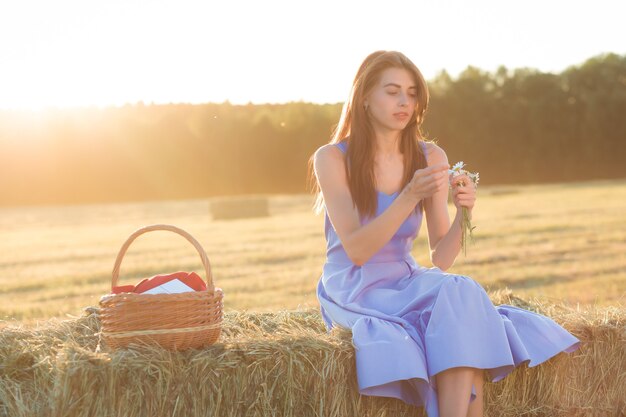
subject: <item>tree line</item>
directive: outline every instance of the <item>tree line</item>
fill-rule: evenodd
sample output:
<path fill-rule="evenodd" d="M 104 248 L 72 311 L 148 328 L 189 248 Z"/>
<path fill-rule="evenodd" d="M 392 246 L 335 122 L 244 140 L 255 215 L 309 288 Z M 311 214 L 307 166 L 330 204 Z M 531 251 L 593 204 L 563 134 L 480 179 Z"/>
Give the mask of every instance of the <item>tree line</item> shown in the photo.
<path fill-rule="evenodd" d="M 328 142 L 340 115 L 343 103 L 319 104 L 302 102 L 236 105 L 225 103 L 147 105 L 141 102 L 120 107 L 63 109 L 36 111 L 0 110 L 0 205 L 76 204 L 169 199 L 190 199 L 224 195 L 308 192 L 307 171 L 309 158 L 318 147 Z M 529 68 L 508 69 L 502 66 L 492 73 L 470 66 L 454 79 L 444 70 L 428 82 L 431 98 L 422 131 L 446 150 L 451 164 L 463 159 L 468 170 L 480 173 L 481 184 L 512 184 L 618 178 L 626 177 L 626 166 L 620 159 L 626 155 L 626 56 L 607 53 L 595 56 L 556 75 Z"/>

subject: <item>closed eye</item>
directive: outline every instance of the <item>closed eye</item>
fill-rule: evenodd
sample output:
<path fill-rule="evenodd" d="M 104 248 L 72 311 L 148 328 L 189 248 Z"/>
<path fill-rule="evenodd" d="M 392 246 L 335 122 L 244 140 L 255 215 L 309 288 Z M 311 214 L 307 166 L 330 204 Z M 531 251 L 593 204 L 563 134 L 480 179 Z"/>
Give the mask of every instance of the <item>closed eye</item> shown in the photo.
<path fill-rule="evenodd" d="M 388 94 L 392 95 L 396 95 L 398 93 L 396 92 L 388 92 Z M 416 97 L 416 94 L 410 94 L 411 97 Z"/>

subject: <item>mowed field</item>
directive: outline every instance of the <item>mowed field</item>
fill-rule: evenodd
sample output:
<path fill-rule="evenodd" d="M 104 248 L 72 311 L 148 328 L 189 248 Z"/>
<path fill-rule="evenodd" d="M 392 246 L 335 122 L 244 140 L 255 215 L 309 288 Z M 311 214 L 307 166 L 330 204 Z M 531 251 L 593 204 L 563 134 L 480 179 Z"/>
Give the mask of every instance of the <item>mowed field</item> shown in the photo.
<path fill-rule="evenodd" d="M 209 199 L 198 200 L 53 207 L 21 207 L 0 209 L 0 327 L 17 322 L 32 324 L 53 317 L 80 316 L 84 307 L 97 305 L 99 298 L 110 290 L 112 268 L 119 249 L 130 234 L 142 226 L 159 223 L 171 224 L 186 230 L 200 242 L 210 259 L 215 284 L 223 289 L 225 310 L 269 311 L 318 307 L 315 290 L 325 258 L 324 216 L 312 213 L 312 195 L 269 195 L 270 217 L 234 220 L 212 220 Z M 449 272 L 471 276 L 489 292 L 508 287 L 518 296 L 526 299 L 537 298 L 570 304 L 626 307 L 626 179 L 561 184 L 479 187 L 473 217 L 475 241 L 468 248 L 466 257 L 461 252 Z M 119 283 L 130 284 L 156 274 L 179 271 L 195 271 L 206 278 L 196 249 L 182 237 L 171 232 L 155 231 L 139 236 L 130 247 L 122 263 Z M 430 266 L 426 225 L 424 221 L 412 252 L 419 264 Z M 449 209 L 452 218 L 455 208 L 450 202 Z"/>

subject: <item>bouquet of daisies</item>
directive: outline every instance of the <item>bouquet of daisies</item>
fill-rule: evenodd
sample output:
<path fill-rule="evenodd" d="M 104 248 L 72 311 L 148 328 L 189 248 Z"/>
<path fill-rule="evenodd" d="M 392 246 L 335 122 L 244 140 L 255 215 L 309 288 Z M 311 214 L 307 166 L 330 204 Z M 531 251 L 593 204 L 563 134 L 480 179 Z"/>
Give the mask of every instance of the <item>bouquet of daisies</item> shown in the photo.
<path fill-rule="evenodd" d="M 473 182 L 475 186 L 478 186 L 479 177 L 479 173 L 472 173 L 462 169 L 465 165 L 463 161 L 459 161 L 452 168 L 448 170 L 450 189 L 455 182 L 455 177 L 464 174 L 468 176 Z M 467 236 L 468 232 L 473 243 L 473 237 L 472 232 L 475 227 L 471 226 L 471 221 L 469 217 L 469 213 L 467 208 L 462 206 L 462 211 L 461 228 L 462 232 L 461 241 L 461 246 L 466 256 Z M 462 182 L 461 180 L 461 185 L 466 185 Z"/>

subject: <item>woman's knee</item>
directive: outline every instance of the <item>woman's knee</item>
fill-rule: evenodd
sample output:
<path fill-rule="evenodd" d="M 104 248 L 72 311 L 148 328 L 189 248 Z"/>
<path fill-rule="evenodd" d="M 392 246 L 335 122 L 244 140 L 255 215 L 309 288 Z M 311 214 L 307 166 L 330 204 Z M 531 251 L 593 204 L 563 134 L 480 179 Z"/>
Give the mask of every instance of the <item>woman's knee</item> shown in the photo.
<path fill-rule="evenodd" d="M 483 287 L 475 280 L 470 276 L 454 274 L 446 274 L 443 281 L 443 285 L 458 285 L 465 286 L 472 289 L 476 289 L 480 291 L 484 291 Z"/>

